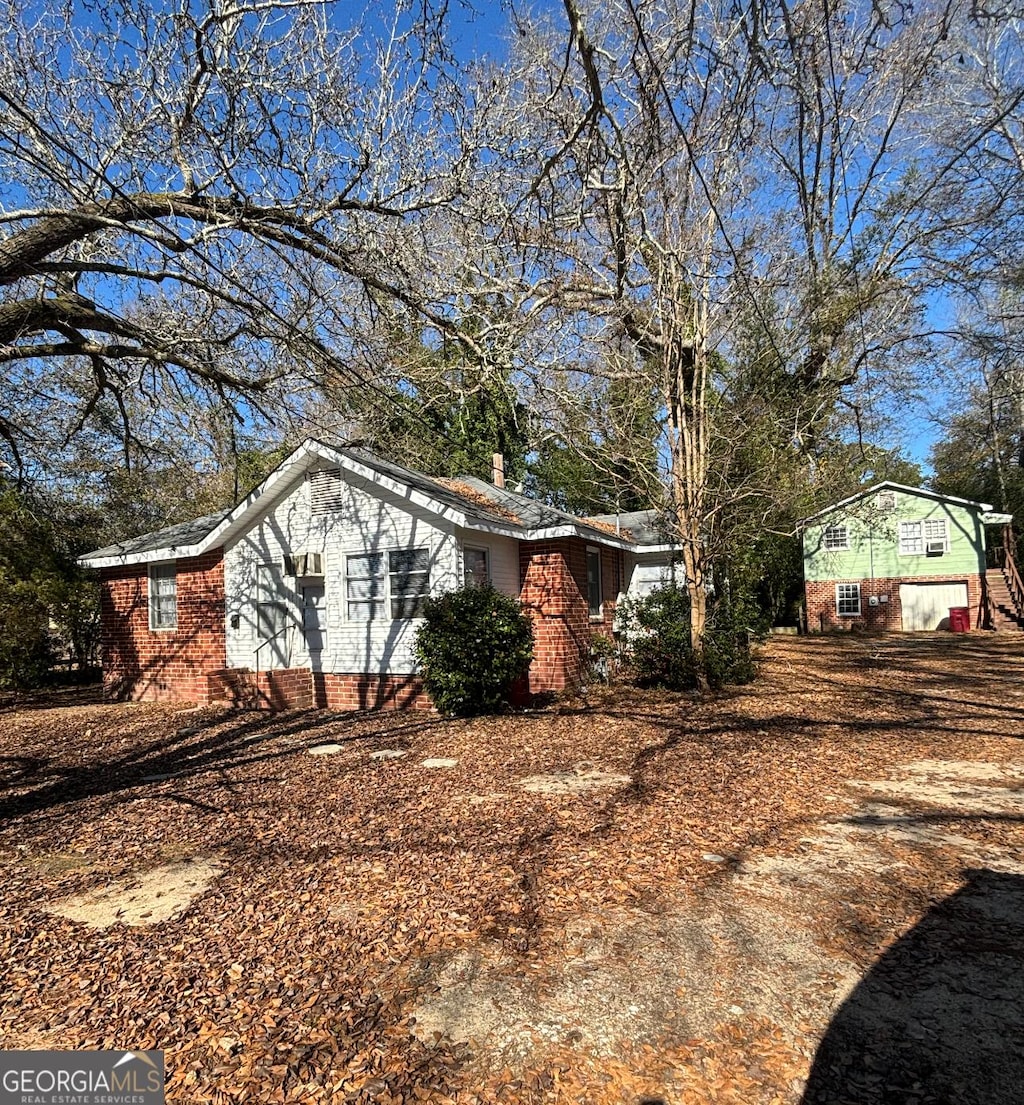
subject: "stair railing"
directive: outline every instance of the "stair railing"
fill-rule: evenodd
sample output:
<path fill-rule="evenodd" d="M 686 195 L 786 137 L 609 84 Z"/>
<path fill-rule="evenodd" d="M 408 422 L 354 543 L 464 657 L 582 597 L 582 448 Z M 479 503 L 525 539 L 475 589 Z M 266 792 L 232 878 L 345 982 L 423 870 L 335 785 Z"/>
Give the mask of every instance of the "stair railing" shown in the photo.
<path fill-rule="evenodd" d="M 1003 573 L 1018 618 L 1024 618 L 1024 581 L 1021 577 L 1017 564 L 1015 539 L 1011 528 L 1008 524 L 1004 529 L 1004 543 L 1002 553 L 1002 565 Z"/>

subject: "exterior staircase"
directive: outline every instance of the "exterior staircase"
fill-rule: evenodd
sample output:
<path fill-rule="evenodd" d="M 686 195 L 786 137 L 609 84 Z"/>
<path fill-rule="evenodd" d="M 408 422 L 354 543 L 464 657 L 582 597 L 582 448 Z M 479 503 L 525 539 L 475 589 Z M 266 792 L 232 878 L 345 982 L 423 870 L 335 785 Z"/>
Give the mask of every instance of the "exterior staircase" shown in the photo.
<path fill-rule="evenodd" d="M 987 568 L 985 576 L 989 626 L 992 630 L 1019 632 L 1024 631 L 1024 611 L 1021 600 L 1023 597 L 1018 588 L 1013 586 L 1015 581 L 1019 584 L 1019 575 L 1013 580 L 1003 567 Z M 1017 594 L 1016 600 L 1014 594 L 1015 590 Z"/>

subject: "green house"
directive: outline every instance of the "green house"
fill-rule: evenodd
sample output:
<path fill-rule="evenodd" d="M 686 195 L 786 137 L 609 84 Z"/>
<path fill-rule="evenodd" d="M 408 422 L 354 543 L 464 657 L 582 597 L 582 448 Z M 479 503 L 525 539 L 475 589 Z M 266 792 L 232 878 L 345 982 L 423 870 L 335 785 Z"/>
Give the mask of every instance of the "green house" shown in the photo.
<path fill-rule="evenodd" d="M 986 532 L 996 526 L 995 543 L 1001 553 L 1011 516 L 993 513 L 991 505 L 939 494 L 930 490 L 886 482 L 865 489 L 803 521 L 803 555 L 807 622 L 810 632 L 858 628 L 900 630 L 936 630 L 962 627 L 965 618 L 971 627 L 993 627 L 1003 598 L 1009 614 L 1017 611 L 1011 595 L 1004 596 L 1006 565 L 988 563 Z"/>

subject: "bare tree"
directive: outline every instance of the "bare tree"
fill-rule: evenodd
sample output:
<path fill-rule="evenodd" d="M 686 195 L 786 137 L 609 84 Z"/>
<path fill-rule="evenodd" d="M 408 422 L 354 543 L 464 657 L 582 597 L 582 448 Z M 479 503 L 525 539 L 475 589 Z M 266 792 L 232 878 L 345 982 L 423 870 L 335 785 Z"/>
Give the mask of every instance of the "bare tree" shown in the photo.
<path fill-rule="evenodd" d="M 669 0 L 625 0 L 599 6 L 564 0 L 568 31 L 523 25 L 517 76 L 540 164 L 524 184 L 506 238 L 536 253 L 526 272 L 547 274 L 533 285 L 534 301 L 556 306 L 563 341 L 571 318 L 582 341 L 632 344 L 638 365 L 657 365 L 665 412 L 672 499 L 691 601 L 692 639 L 699 657 L 704 637 L 710 569 L 728 537 L 725 517 L 744 500 L 769 513 L 789 493 L 783 463 L 813 465 L 820 438 L 843 405 L 860 422 L 864 389 L 875 394 L 922 331 L 921 314 L 934 272 L 927 263 L 950 227 L 930 203 L 997 123 L 985 110 L 944 159 L 938 158 L 925 122 L 952 61 L 952 30 L 970 20 L 970 9 L 956 0 L 935 0 L 922 6 L 858 3 L 684 4 Z M 759 441 L 760 464 L 749 464 L 754 440 Z M 743 479 L 734 459 L 746 451 Z"/>
<path fill-rule="evenodd" d="M 461 90 L 443 46 L 441 17 L 428 5 L 399 3 L 382 32 L 346 22 L 346 6 L 302 0 L 188 0 L 174 7 L 116 3 L 97 8 L 98 24 L 75 25 L 71 6 L 27 7 L 10 0 L 0 56 L 0 357 L 14 386 L 0 402 L 0 433 L 16 465 L 27 446 L 49 451 L 88 421 L 102 401 L 113 404 L 128 432 L 132 396 L 198 389 L 204 401 L 243 407 L 245 417 L 278 403 L 294 378 L 358 380 L 347 356 L 347 335 L 388 302 L 406 306 L 437 330 L 454 330 L 441 299 L 431 299 L 420 276 L 431 269 L 432 220 L 461 190 L 472 151 L 464 140 Z"/>

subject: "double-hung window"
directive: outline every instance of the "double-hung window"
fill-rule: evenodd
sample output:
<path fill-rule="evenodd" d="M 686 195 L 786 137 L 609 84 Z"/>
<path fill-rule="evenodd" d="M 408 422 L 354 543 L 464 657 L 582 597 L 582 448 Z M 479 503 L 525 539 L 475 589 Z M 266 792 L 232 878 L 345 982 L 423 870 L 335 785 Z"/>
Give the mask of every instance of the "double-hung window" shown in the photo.
<path fill-rule="evenodd" d="M 423 601 L 429 594 L 429 550 L 425 548 L 364 553 L 349 555 L 346 559 L 346 583 L 347 617 L 349 621 L 361 621 L 414 618 L 421 614 Z"/>
<path fill-rule="evenodd" d="M 849 540 L 848 527 L 844 524 L 839 525 L 830 525 L 823 530 L 823 548 L 827 551 L 849 550 Z"/>
<path fill-rule="evenodd" d="M 859 616 L 861 612 L 861 591 L 859 583 L 841 583 L 836 585 L 836 607 L 838 616 Z"/>
<path fill-rule="evenodd" d="M 392 619 L 414 618 L 421 615 L 424 600 L 429 594 L 429 550 L 425 548 L 407 550 L 397 550 L 388 552 L 389 592 Z"/>
<path fill-rule="evenodd" d="M 946 519 L 940 518 L 920 521 L 907 521 L 899 523 L 899 555 L 940 555 L 948 551 L 948 531 Z"/>
<path fill-rule="evenodd" d="M 152 564 L 149 569 L 149 624 L 151 629 L 176 629 L 177 623 L 176 564 Z"/>

